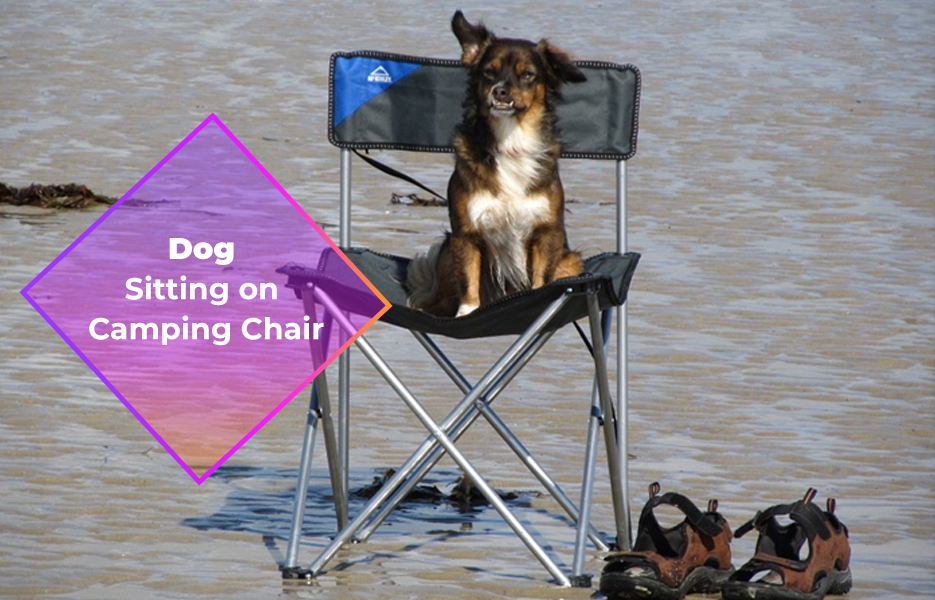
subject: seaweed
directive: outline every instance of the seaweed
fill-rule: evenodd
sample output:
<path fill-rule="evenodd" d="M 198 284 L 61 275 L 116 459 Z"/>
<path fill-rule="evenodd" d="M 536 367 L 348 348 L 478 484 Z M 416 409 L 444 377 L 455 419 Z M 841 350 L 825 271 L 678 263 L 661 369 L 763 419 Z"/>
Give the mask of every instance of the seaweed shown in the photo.
<path fill-rule="evenodd" d="M 391 193 L 390 204 L 420 207 L 442 207 L 447 206 L 447 202 L 441 199 L 433 198 L 427 198 L 421 197 L 416 194 L 405 194 Z"/>
<path fill-rule="evenodd" d="M 117 202 L 118 198 L 110 197 L 97 194 L 85 186 L 74 183 L 45 185 L 35 183 L 23 188 L 17 188 L 0 181 L 0 204 L 7 204 L 17 206 L 32 206 L 44 208 L 63 209 L 81 209 L 100 204 L 112 205 Z"/>

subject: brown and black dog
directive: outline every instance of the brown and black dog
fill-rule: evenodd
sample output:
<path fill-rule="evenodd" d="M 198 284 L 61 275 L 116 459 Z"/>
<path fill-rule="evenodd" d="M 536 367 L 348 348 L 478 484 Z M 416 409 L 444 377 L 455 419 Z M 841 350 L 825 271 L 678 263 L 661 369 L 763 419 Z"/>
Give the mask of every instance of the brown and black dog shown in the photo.
<path fill-rule="evenodd" d="M 462 46 L 462 62 L 469 73 L 463 120 L 455 132 L 455 169 L 448 186 L 451 233 L 411 263 L 407 279 L 410 305 L 438 316 L 462 316 L 495 299 L 517 291 L 539 287 L 560 278 L 580 274 L 584 268 L 580 256 L 568 248 L 564 224 L 564 194 L 558 168 L 560 145 L 556 130 L 554 106 L 562 83 L 585 81 L 583 73 L 571 63 L 569 56 L 548 42 L 498 38 L 481 25 L 471 25 L 459 10 L 452 19 L 452 30 Z"/>

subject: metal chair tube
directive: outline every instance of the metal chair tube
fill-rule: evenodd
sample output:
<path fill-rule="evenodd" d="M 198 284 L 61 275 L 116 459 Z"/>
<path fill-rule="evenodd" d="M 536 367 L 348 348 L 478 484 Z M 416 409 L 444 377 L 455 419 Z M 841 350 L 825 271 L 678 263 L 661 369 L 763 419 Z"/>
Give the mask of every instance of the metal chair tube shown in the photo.
<path fill-rule="evenodd" d="M 307 422 L 295 493 L 293 515 L 289 540 L 283 568 L 292 568 L 297 566 L 298 554 L 307 495 L 307 489 L 312 462 L 312 458 L 318 421 L 320 417 L 317 396 L 317 379 L 313 383 L 307 417 Z M 318 377 L 324 377 L 324 371 Z"/>
<path fill-rule="evenodd" d="M 632 546 L 632 528 L 630 519 L 628 453 L 628 330 L 628 301 L 618 308 L 617 317 L 617 408 L 615 416 L 617 437 L 620 456 L 618 463 L 619 472 L 618 476 L 622 483 L 623 508 L 622 513 L 623 523 L 618 525 L 618 547 L 622 550 L 630 550 Z M 619 159 L 616 164 L 617 252 L 623 253 L 628 251 L 627 182 L 627 162 Z M 622 538 L 619 534 L 622 529 L 625 534 Z"/>
<path fill-rule="evenodd" d="M 600 423 L 603 417 L 601 412 L 599 394 L 598 374 L 596 370 L 591 395 L 591 410 L 588 427 L 584 469 L 582 479 L 580 503 L 582 515 L 576 530 L 575 554 L 573 560 L 573 577 L 579 577 L 584 574 L 585 552 L 585 525 L 590 521 L 590 511 L 593 493 L 593 485 L 596 467 L 597 443 Z M 602 314 L 601 325 L 602 336 L 600 342 L 605 351 L 609 340 L 612 309 L 609 309 Z M 592 346 L 597 345 L 599 340 L 592 338 Z M 602 551 L 610 549 L 606 546 L 597 548 Z"/>

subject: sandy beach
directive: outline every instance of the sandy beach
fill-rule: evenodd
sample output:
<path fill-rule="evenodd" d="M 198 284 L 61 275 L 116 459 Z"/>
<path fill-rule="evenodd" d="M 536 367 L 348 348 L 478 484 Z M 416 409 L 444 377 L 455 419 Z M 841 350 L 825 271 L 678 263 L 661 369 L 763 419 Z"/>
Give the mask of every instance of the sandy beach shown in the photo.
<path fill-rule="evenodd" d="M 328 57 L 335 50 L 375 49 L 453 59 L 460 51 L 448 23 L 457 7 L 503 36 L 549 39 L 578 58 L 636 64 L 643 76 L 638 153 L 629 165 L 629 247 L 643 255 L 630 294 L 630 499 L 636 519 L 653 480 L 702 502 L 715 497 L 734 528 L 768 506 L 798 499 L 810 485 L 838 500 L 837 514 L 851 531 L 853 584 L 849 599 L 932 598 L 935 589 L 935 5 L 924 1 L 815 3 L 779 0 L 747 5 L 719 0 L 667 3 L 479 2 L 468 5 L 358 2 L 321 4 L 282 1 L 73 3 L 4 2 L 0 19 L 0 180 L 14 186 L 76 182 L 107 196 L 121 197 L 206 117 L 214 112 L 327 234 L 337 237 L 339 152 L 327 142 Z M 284 555 L 308 398 L 303 392 L 199 487 L 23 298 L 20 291 L 103 213 L 104 207 L 65 211 L 0 205 L 0 598 L 136 599 L 199 598 L 599 599 L 596 589 L 559 589 L 491 508 L 465 511 L 450 503 L 406 504 L 367 543 L 346 548 L 312 585 L 283 585 L 278 568 Z M 575 330 L 566 327 L 497 402 L 500 413 L 560 481 L 575 490 L 581 471 L 591 379 Z M 361 487 L 404 460 L 426 433 L 358 353 L 353 354 L 351 487 Z M 416 191 L 356 162 L 353 244 L 405 255 L 429 246 L 446 224 L 445 208 L 390 204 L 391 194 Z M 463 449 L 497 488 L 518 494 L 509 504 L 563 565 L 570 565 L 574 536 L 565 518 L 489 429 L 481 423 L 463 440 Z M 566 160 L 562 165 L 570 242 L 587 255 L 613 248 L 613 164 Z M 437 416 L 460 397 L 407 333 L 377 323 L 367 334 Z M 318 445 L 300 559 L 309 563 L 336 530 L 322 445 Z M 380 155 L 435 188 L 443 188 L 452 167 L 449 155 Z M 476 379 L 508 341 L 455 344 L 440 340 Z M 603 532 L 614 528 L 608 484 L 598 481 L 593 522 Z M 460 473 L 447 459 L 428 482 L 447 491 Z M 733 543 L 736 566 L 752 556 L 755 538 L 751 534 Z M 603 557 L 591 551 L 587 568 L 599 575 Z"/>

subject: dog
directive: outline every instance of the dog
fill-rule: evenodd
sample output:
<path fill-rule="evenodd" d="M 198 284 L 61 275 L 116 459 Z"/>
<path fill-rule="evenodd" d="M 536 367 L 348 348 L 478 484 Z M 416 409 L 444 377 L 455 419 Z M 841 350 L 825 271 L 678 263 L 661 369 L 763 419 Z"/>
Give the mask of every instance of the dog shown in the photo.
<path fill-rule="evenodd" d="M 486 303 L 518 291 L 536 288 L 561 278 L 580 274 L 584 270 L 581 255 L 569 249 L 564 224 L 564 193 L 558 170 L 560 143 L 556 129 L 555 105 L 562 84 L 585 81 L 585 75 L 572 63 L 568 55 L 544 39 L 538 42 L 495 37 L 483 24 L 473 25 L 457 10 L 450 25 L 462 48 L 461 61 L 468 71 L 468 84 L 462 121 L 454 133 L 455 167 L 447 188 L 451 232 L 410 263 L 406 281 L 409 292 L 409 305 L 441 317 L 464 316 Z"/>

